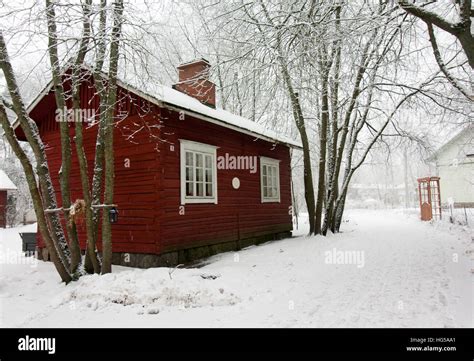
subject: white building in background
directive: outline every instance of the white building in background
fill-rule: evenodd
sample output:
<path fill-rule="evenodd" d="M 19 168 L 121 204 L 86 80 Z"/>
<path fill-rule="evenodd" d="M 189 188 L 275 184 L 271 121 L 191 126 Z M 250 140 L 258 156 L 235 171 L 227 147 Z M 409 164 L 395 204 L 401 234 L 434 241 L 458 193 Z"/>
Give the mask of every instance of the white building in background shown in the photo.
<path fill-rule="evenodd" d="M 470 208 L 474 208 L 474 124 L 471 124 L 463 129 L 454 137 L 437 150 L 427 161 L 433 164 L 435 175 L 440 176 L 441 201 L 443 205 L 453 204 L 455 208 L 459 208 L 463 207 Z"/>

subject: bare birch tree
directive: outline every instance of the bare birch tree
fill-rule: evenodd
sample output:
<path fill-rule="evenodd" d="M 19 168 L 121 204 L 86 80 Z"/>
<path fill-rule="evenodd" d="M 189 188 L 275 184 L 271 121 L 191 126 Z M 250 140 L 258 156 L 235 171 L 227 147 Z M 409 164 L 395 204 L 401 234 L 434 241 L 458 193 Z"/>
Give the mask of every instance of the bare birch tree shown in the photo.
<path fill-rule="evenodd" d="M 406 104 L 423 98 L 441 108 L 456 111 L 453 104 L 463 106 L 461 101 L 449 95 L 445 97 L 437 87 L 440 83 L 439 74 L 427 72 L 427 76 L 404 83 L 396 78 L 400 75 L 406 79 L 404 58 L 410 56 L 409 43 L 404 37 L 414 28 L 407 13 L 387 3 L 346 3 L 335 1 L 282 2 L 258 0 L 254 2 L 232 1 L 225 9 L 214 3 L 204 4 L 198 14 L 206 23 L 206 34 L 210 33 L 222 49 L 229 47 L 231 53 L 220 54 L 220 59 L 226 58 L 221 66 L 247 67 L 251 63 L 258 64 L 253 74 L 265 74 L 265 87 L 260 89 L 261 94 L 273 92 L 279 87 L 291 106 L 290 111 L 303 144 L 305 197 L 309 216 L 310 233 L 327 234 L 328 230 L 339 231 L 349 184 L 354 174 L 364 162 L 374 145 L 381 141 L 386 132 L 393 132 L 393 124 L 399 112 Z M 318 194 L 314 199 L 313 174 L 317 174 Z M 227 100 L 226 107 L 232 107 Z"/>
<path fill-rule="evenodd" d="M 106 0 L 102 0 L 99 7 L 98 44 L 96 50 L 91 46 L 93 4 L 91 0 L 86 0 L 80 5 L 81 13 L 82 32 L 73 62 L 61 63 L 56 11 L 59 6 L 57 2 L 46 0 L 45 12 L 47 23 L 48 55 L 50 61 L 57 109 L 62 117 L 60 125 L 62 163 L 60 168 L 61 206 L 58 206 L 44 146 L 35 123 L 28 115 L 10 62 L 4 37 L 0 35 L 0 66 L 5 77 L 13 110 L 35 156 L 37 168 L 35 173 L 30 162 L 22 150 L 6 114 L 4 106 L 5 99 L 1 105 L 0 119 L 8 141 L 22 165 L 26 175 L 38 220 L 38 227 L 45 242 L 51 258 L 64 282 L 68 282 L 81 276 L 84 266 L 87 271 L 99 273 L 111 272 L 112 239 L 108 211 L 113 204 L 113 130 L 116 116 L 118 63 L 120 52 L 124 5 L 122 0 L 116 0 L 109 9 Z M 77 232 L 73 222 L 64 222 L 65 232 L 59 216 L 63 211 L 67 221 L 72 205 L 69 183 L 72 150 L 71 143 L 71 128 L 66 120 L 68 99 L 72 98 L 72 109 L 80 109 L 80 88 L 85 66 L 86 54 L 93 49 L 97 56 L 94 71 L 100 99 L 99 129 L 97 138 L 96 161 L 94 165 L 92 190 L 89 186 L 89 175 L 88 166 L 83 146 L 82 119 L 75 119 L 75 140 L 80 168 L 82 190 L 86 205 L 86 220 L 87 248 L 86 257 L 81 257 Z M 102 226 L 103 260 L 100 259 L 96 247 L 100 209 L 102 209 Z M 107 11 L 112 13 L 113 24 L 110 33 L 107 29 Z M 71 83 L 71 94 L 66 92 L 63 85 L 69 76 Z M 104 200 L 105 204 L 101 204 L 101 185 L 105 177 Z M 108 53 L 108 73 L 102 71 L 106 58 Z M 71 70 L 71 76 L 64 72 L 66 64 Z M 36 186 L 35 175 L 37 175 L 40 187 Z"/>

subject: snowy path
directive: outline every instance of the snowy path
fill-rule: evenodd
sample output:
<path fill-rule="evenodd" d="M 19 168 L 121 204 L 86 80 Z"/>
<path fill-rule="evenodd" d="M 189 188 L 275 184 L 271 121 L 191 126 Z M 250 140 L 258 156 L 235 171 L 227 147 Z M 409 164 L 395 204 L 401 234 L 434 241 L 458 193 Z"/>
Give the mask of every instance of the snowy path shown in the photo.
<path fill-rule="evenodd" d="M 422 223 L 412 214 L 404 214 L 400 211 L 358 211 L 348 212 L 348 222 L 343 225 L 343 233 L 326 237 L 299 237 L 248 248 L 237 253 L 227 253 L 213 257 L 208 265 L 198 269 L 177 269 L 170 275 L 167 268 L 143 270 L 115 267 L 113 274 L 105 276 L 88 276 L 69 286 L 60 284 L 51 264 L 40 262 L 37 266 L 1 263 L 0 272 L 0 325 L 4 327 L 108 327 L 325 327 L 473 327 L 473 266 L 469 250 L 473 250 L 472 230 L 442 222 L 437 224 Z M 0 252 L 19 250 L 20 243 L 16 230 L 0 230 Z M 358 264 L 328 264 L 327 251 L 338 256 L 337 251 L 359 252 Z M 218 277 L 204 279 L 201 275 Z"/>

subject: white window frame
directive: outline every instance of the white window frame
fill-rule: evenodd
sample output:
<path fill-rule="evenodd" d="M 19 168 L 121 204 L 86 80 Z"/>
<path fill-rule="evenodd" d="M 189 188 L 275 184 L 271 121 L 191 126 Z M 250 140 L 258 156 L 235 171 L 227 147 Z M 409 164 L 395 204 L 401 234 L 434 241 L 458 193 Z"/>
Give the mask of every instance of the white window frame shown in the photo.
<path fill-rule="evenodd" d="M 196 204 L 202 203 L 204 204 L 209 203 L 218 204 L 217 191 L 217 146 L 181 139 L 180 140 L 180 182 L 181 204 Z M 200 196 L 186 196 L 186 151 L 207 155 L 211 155 L 212 159 L 212 191 L 213 197 Z M 205 177 L 205 173 L 204 171 L 203 177 Z M 204 157 L 203 158 L 203 162 L 205 162 Z"/>
<path fill-rule="evenodd" d="M 260 159 L 260 173 L 261 195 L 261 203 L 280 203 L 280 192 L 281 194 L 280 185 L 280 160 L 275 159 L 261 156 Z M 276 178 L 277 192 L 277 196 L 273 197 L 264 197 L 263 170 L 264 166 L 271 166 L 276 167 Z"/>

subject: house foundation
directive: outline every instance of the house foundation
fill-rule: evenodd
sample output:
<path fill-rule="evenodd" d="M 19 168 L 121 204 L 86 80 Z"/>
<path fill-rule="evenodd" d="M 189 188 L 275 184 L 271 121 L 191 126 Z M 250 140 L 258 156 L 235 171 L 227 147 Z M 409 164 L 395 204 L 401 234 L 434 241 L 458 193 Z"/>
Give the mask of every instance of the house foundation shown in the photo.
<path fill-rule="evenodd" d="M 196 261 L 204 259 L 220 253 L 238 251 L 242 249 L 253 245 L 257 245 L 271 241 L 278 240 L 291 237 L 291 231 L 285 231 L 285 232 L 263 235 L 255 237 L 232 241 L 184 249 L 158 254 L 129 253 L 121 252 L 114 252 L 112 258 L 112 264 L 130 267 L 141 268 L 166 267 L 174 267 L 178 265 L 189 265 Z M 37 249 L 37 258 L 44 261 L 50 261 L 49 253 L 46 248 Z"/>

